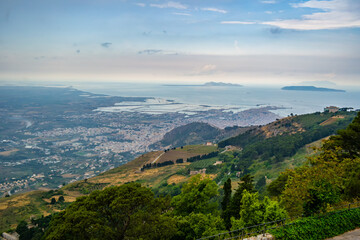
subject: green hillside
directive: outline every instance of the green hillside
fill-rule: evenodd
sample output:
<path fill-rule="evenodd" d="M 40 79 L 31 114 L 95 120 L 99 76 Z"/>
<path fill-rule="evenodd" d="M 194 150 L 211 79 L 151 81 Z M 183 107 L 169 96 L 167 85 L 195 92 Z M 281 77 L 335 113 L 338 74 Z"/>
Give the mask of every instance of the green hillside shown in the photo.
<path fill-rule="evenodd" d="M 78 197 L 106 187 L 122 185 L 129 182 L 137 182 L 152 189 L 156 196 L 169 194 L 173 196 L 180 194 L 182 184 L 187 181 L 195 171 L 206 169 L 206 173 L 217 183 L 223 184 L 228 177 L 232 178 L 234 183 L 239 182 L 241 176 L 250 173 L 254 176 L 257 188 L 264 190 L 266 184 L 275 179 L 282 171 L 300 166 L 305 162 L 307 156 L 313 154 L 312 146 L 321 146 L 321 140 L 335 133 L 339 129 L 344 129 L 354 117 L 355 113 L 342 112 L 337 114 L 317 113 L 285 118 L 264 126 L 257 127 L 224 141 L 220 142 L 219 146 L 191 145 L 180 148 L 172 149 L 166 152 L 160 151 L 147 153 L 132 161 L 120 167 L 111 170 L 95 177 L 69 184 L 61 189 L 62 192 L 39 191 L 16 195 L 0 199 L 0 230 L 5 230 L 15 226 L 21 219 L 29 220 L 30 217 L 45 215 L 59 211 Z M 158 167 L 157 164 L 141 171 L 144 165 L 152 163 L 163 163 L 173 161 L 172 165 Z M 58 199 L 61 195 L 65 197 L 65 203 L 50 205 L 51 198 Z M 204 157 L 211 153 L 217 153 L 216 156 Z M 182 163 L 177 163 L 178 159 L 183 159 Z M 193 159 L 189 163 L 185 159 Z M 233 147 L 225 147 L 230 144 Z"/>
<path fill-rule="evenodd" d="M 224 129 L 217 128 L 207 123 L 201 122 L 194 122 L 176 128 L 172 130 L 164 135 L 163 139 L 153 145 L 154 148 L 178 147 L 182 146 L 189 145 L 201 144 L 209 141 L 211 142 L 218 141 L 237 135 L 246 131 L 253 127 L 240 127 L 236 126 L 232 127 L 228 127 Z"/>

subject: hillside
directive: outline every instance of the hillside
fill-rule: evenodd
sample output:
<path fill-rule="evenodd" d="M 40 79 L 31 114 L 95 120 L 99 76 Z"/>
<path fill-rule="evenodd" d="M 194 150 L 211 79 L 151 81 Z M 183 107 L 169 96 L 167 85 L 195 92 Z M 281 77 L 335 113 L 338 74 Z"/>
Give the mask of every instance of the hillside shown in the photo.
<path fill-rule="evenodd" d="M 98 189 L 114 185 L 121 185 L 128 182 L 137 182 L 152 188 L 156 195 L 161 194 L 168 194 L 175 195 L 179 194 L 181 185 L 194 173 L 205 168 L 207 173 L 218 183 L 222 183 L 230 176 L 235 184 L 239 180 L 239 176 L 249 173 L 255 176 L 255 182 L 265 178 L 267 184 L 276 178 L 281 171 L 288 168 L 292 169 L 302 164 L 305 160 L 305 156 L 313 153 L 312 146 L 321 146 L 321 139 L 335 133 L 338 129 L 345 128 L 355 115 L 354 113 L 322 114 L 316 113 L 285 118 L 264 126 L 257 127 L 224 141 L 220 142 L 219 146 L 191 145 L 165 151 L 158 151 L 147 153 L 124 165 L 88 179 L 69 184 L 60 189 L 60 192 L 47 190 L 30 192 L 0 199 L 0 230 L 7 230 L 22 219 L 28 219 L 32 216 L 46 215 L 61 210 L 78 197 Z M 51 198 L 58 199 L 61 195 L 65 197 L 65 203 L 52 205 L 50 203 Z M 218 155 L 211 155 L 207 158 L 199 157 L 219 151 Z M 141 170 L 145 166 L 151 163 L 151 167 Z M 171 165 L 163 165 L 172 161 Z M 191 163 L 185 160 L 191 158 Z M 176 160 L 183 159 L 182 163 Z"/>
<path fill-rule="evenodd" d="M 178 147 L 188 145 L 201 144 L 207 142 L 216 142 L 223 139 L 239 134 L 251 128 L 247 127 L 239 127 L 235 126 L 222 129 L 215 127 L 207 123 L 199 122 L 194 122 L 176 128 L 172 130 L 164 135 L 163 139 L 153 145 L 154 148 L 167 148 Z"/>
<path fill-rule="evenodd" d="M 77 197 L 88 194 L 95 190 L 99 190 L 109 186 L 117 185 L 121 185 L 128 182 L 138 182 L 153 188 L 158 188 L 162 185 L 166 185 L 177 184 L 186 181 L 190 176 L 187 170 L 192 163 L 188 162 L 174 165 L 150 169 L 142 172 L 138 170 L 145 164 L 153 162 L 161 162 L 200 155 L 207 154 L 217 150 L 217 146 L 190 145 L 182 148 L 170 150 L 165 153 L 162 151 L 157 151 L 144 154 L 122 166 L 108 171 L 95 177 L 69 184 L 56 191 L 50 190 L 39 190 L 20 194 L 16 194 L 10 197 L 0 198 L 0 232 L 15 226 L 19 221 L 24 219 L 28 220 L 32 217 L 44 215 L 45 216 L 63 209 L 71 202 L 75 201 Z M 51 198 L 57 199 L 61 196 L 65 197 L 65 203 L 52 205 L 50 204 Z"/>

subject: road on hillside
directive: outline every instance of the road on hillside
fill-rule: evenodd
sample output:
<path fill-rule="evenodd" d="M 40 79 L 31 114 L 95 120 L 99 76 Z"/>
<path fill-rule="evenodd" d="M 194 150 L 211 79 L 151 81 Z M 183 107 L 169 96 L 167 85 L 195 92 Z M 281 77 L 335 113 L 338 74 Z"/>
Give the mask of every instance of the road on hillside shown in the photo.
<path fill-rule="evenodd" d="M 329 240 L 353 240 L 357 239 L 356 240 L 360 239 L 360 229 L 355 229 L 357 230 L 350 231 L 343 234 L 335 237 L 334 238 L 326 239 Z"/>
<path fill-rule="evenodd" d="M 152 163 L 153 164 L 164 154 L 166 153 L 164 152 L 160 154 Z"/>

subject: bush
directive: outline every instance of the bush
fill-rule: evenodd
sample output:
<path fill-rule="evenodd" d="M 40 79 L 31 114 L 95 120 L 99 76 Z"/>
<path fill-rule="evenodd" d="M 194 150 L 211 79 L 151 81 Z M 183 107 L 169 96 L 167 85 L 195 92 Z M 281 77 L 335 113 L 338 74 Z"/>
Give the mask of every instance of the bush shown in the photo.
<path fill-rule="evenodd" d="M 301 219 L 296 221 L 290 225 L 275 229 L 269 231 L 274 235 L 276 239 L 287 240 L 301 240 L 324 239 L 340 235 L 346 232 L 354 229 L 360 227 L 360 208 L 354 209 L 329 213 L 329 214 L 317 217 L 310 217 Z"/>

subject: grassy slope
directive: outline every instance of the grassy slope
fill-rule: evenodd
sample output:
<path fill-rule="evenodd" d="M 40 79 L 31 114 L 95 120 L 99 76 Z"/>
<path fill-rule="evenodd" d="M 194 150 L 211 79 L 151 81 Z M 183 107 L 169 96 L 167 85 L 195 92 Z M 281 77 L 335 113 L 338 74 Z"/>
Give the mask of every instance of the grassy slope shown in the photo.
<path fill-rule="evenodd" d="M 169 184 L 184 182 L 189 178 L 186 169 L 191 163 L 176 164 L 159 168 L 149 169 L 142 172 L 137 171 L 145 164 L 152 161 L 162 153 L 162 151 L 153 152 L 147 153 L 131 161 L 124 165 L 106 172 L 98 176 L 89 179 L 85 182 L 84 180 L 69 184 L 62 188 L 64 192 L 66 202 L 73 202 L 78 197 L 88 193 L 94 190 L 101 189 L 107 186 L 125 184 L 123 183 L 134 181 L 140 182 L 149 187 L 157 187 L 165 181 Z M 58 198 L 60 196 L 53 196 L 49 198 L 42 198 L 42 195 L 48 191 L 38 190 L 12 196 L 8 198 L 0 198 L 0 232 L 15 227 L 20 220 L 28 220 L 32 217 L 37 217 L 43 215 L 47 215 L 59 211 L 59 207 L 48 204 L 52 197 Z M 216 150 L 216 146 L 191 145 L 193 146 L 186 146 L 182 149 L 170 150 L 177 153 L 179 156 L 191 154 L 192 155 L 205 154 Z"/>
<path fill-rule="evenodd" d="M 254 180 L 256 181 L 260 179 L 260 177 L 265 176 L 269 179 L 273 180 L 277 178 L 279 174 L 287 169 L 293 169 L 302 165 L 306 161 L 308 156 L 315 154 L 313 147 L 320 147 L 323 140 L 319 140 L 312 143 L 308 144 L 304 147 L 298 150 L 297 153 L 281 162 L 273 164 L 268 164 L 268 161 L 262 161 L 256 160 L 249 168 L 252 175 L 254 175 Z"/>

